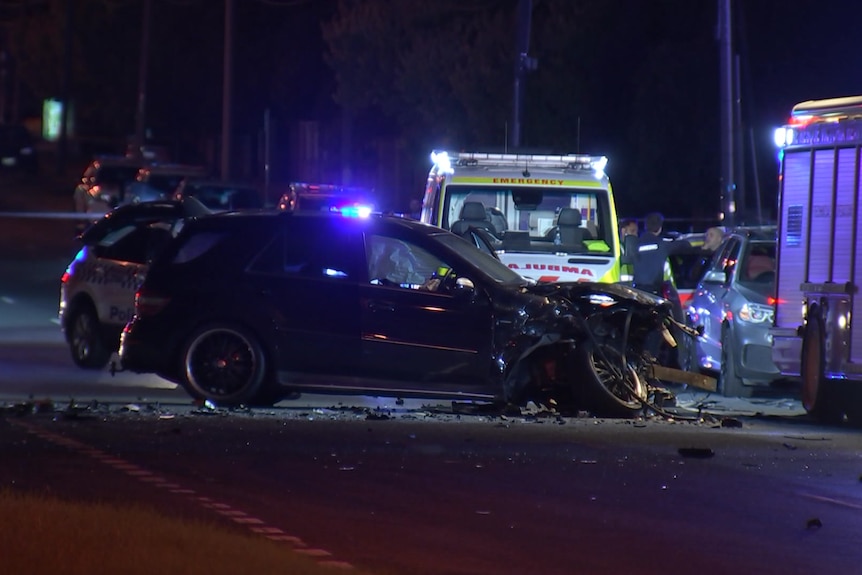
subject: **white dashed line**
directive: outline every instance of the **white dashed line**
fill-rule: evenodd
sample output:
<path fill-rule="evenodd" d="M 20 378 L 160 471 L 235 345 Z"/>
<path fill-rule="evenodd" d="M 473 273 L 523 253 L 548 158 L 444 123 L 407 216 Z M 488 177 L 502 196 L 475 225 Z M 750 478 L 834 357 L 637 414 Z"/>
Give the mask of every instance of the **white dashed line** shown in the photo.
<path fill-rule="evenodd" d="M 317 558 L 332 557 L 332 553 L 326 550 L 317 548 L 308 548 L 305 542 L 298 537 L 286 534 L 282 529 L 266 525 L 264 521 L 234 508 L 227 504 L 218 502 L 208 497 L 198 496 L 194 490 L 182 487 L 138 465 L 133 464 L 123 459 L 110 456 L 102 451 L 82 443 L 47 431 L 31 424 L 19 421 L 9 421 L 24 428 L 30 433 L 52 443 L 71 449 L 96 460 L 150 485 L 168 489 L 170 493 L 187 497 L 202 507 L 228 518 L 233 522 L 247 527 L 250 532 L 263 536 L 270 540 L 292 545 L 294 552 L 307 556 Z M 352 569 L 353 565 L 347 562 L 334 560 L 318 561 L 319 564 L 342 569 Z M 7 298 L 1 298 L 7 303 L 13 303 Z"/>

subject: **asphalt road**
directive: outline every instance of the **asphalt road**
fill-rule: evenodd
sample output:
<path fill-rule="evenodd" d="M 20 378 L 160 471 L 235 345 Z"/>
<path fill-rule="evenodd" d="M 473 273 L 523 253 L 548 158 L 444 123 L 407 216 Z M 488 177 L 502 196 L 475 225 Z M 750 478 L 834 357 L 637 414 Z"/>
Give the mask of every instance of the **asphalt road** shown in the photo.
<path fill-rule="evenodd" d="M 638 422 L 518 417 L 437 415 L 429 411 L 382 414 L 350 409 L 320 409 L 299 413 L 190 412 L 179 414 L 163 409 L 119 412 L 71 411 L 12 413 L 0 416 L 0 485 L 86 500 L 144 504 L 176 516 L 223 522 L 328 559 L 383 573 L 442 574 L 676 573 L 684 569 L 703 574 L 857 572 L 862 555 L 858 542 L 862 490 L 856 431 L 828 430 L 798 422 L 747 420 L 739 427 L 657 420 Z"/>

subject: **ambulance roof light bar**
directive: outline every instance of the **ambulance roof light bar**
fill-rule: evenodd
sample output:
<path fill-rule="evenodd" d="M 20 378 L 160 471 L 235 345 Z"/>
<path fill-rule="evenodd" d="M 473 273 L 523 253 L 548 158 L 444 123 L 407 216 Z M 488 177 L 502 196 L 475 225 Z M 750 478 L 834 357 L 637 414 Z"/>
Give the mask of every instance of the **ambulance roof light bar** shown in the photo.
<path fill-rule="evenodd" d="M 568 169 L 592 169 L 599 173 L 603 173 L 608 160 L 606 156 L 593 156 L 582 154 L 554 155 L 461 152 L 449 153 L 444 151 L 434 151 L 431 155 L 432 162 L 442 173 L 453 173 L 453 166 L 502 166 L 525 167 L 544 167 Z"/>

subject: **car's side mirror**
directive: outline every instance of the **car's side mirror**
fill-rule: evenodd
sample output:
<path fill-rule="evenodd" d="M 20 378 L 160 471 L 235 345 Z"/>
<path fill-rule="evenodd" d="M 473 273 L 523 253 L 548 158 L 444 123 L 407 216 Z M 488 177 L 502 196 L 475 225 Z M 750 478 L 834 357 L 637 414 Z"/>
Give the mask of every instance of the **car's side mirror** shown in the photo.
<path fill-rule="evenodd" d="M 474 295 L 476 290 L 473 281 L 465 277 L 458 277 L 456 280 L 452 290 L 453 295 L 462 299 L 471 299 Z"/>
<path fill-rule="evenodd" d="M 722 271 L 710 270 L 704 276 L 702 281 L 705 283 L 716 283 L 723 284 L 727 282 L 727 276 L 726 272 Z"/>

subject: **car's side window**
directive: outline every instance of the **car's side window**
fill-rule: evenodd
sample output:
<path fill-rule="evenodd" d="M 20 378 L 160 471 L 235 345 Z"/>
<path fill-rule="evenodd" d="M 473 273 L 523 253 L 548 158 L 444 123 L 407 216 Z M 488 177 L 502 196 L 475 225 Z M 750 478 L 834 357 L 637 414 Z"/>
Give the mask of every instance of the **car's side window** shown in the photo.
<path fill-rule="evenodd" d="M 105 236 L 97 246 L 97 255 L 101 258 L 119 261 L 137 263 L 143 263 L 147 260 L 149 232 L 148 228 L 130 225 L 119 229 Z"/>
<path fill-rule="evenodd" d="M 369 234 L 366 239 L 366 251 L 369 281 L 373 284 L 420 290 L 437 291 L 441 286 L 442 281 L 451 268 L 447 263 L 425 249 L 408 241 L 383 235 Z"/>
<path fill-rule="evenodd" d="M 713 260 L 711 270 L 714 271 L 722 272 L 726 271 L 728 267 L 734 264 L 738 256 L 740 242 L 736 239 L 730 239 L 724 243 L 723 247 Z"/>
<path fill-rule="evenodd" d="M 297 276 L 315 279 L 358 279 L 361 266 L 360 259 L 352 253 L 350 246 L 356 245 L 356 241 L 350 238 L 350 230 L 338 229 L 327 229 L 327 222 L 313 222 L 316 226 L 309 226 L 303 221 L 295 221 L 286 226 L 284 231 L 258 255 L 249 267 L 249 271 L 268 274 Z"/>

